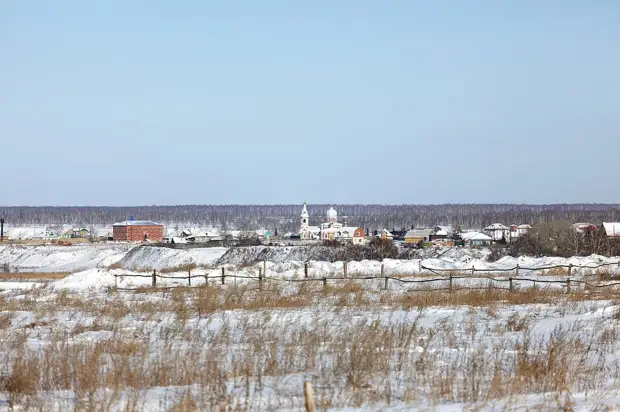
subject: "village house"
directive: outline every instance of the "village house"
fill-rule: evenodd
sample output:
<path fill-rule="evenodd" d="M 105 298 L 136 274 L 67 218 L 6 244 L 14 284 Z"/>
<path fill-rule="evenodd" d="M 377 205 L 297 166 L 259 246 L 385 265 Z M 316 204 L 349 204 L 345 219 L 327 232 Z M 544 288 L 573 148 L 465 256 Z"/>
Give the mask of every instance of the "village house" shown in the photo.
<path fill-rule="evenodd" d="M 482 232 L 488 236 L 492 238 L 493 241 L 499 241 L 504 240 L 508 241 L 509 227 L 506 226 L 500 223 L 494 223 L 484 228 Z"/>
<path fill-rule="evenodd" d="M 188 243 L 207 243 L 211 241 L 218 240 L 221 236 L 219 230 L 205 230 L 207 231 L 185 229 L 180 233 L 180 237 L 185 238 Z"/>
<path fill-rule="evenodd" d="M 492 237 L 479 232 L 464 232 L 466 233 L 461 233 L 461 237 L 465 246 L 478 247 L 490 246 L 494 242 Z"/>
<path fill-rule="evenodd" d="M 394 229 L 390 232 L 392 234 L 394 242 L 395 241 L 404 241 L 404 238 L 407 232 L 409 232 L 405 229 L 402 229 L 398 230 Z"/>
<path fill-rule="evenodd" d="M 483 233 L 477 232 L 465 232 L 460 234 L 466 246 L 477 247 L 482 247 L 489 246 L 493 243 L 493 238 Z"/>
<path fill-rule="evenodd" d="M 394 239 L 394 237 L 392 233 L 386 229 L 383 229 L 379 235 L 379 237 L 383 240 L 388 240 L 393 241 Z"/>
<path fill-rule="evenodd" d="M 268 243 L 273 235 L 273 234 L 270 230 L 264 229 L 259 229 L 254 232 L 260 241 Z"/>
<path fill-rule="evenodd" d="M 187 237 L 182 237 L 166 236 L 161 240 L 165 243 L 174 244 L 187 244 L 188 242 Z"/>
<path fill-rule="evenodd" d="M 84 228 L 72 228 L 68 230 L 61 234 L 60 238 L 65 239 L 87 238 L 89 237 L 90 233 L 88 229 Z"/>
<path fill-rule="evenodd" d="M 452 236 L 453 231 L 452 226 L 435 226 L 431 231 L 431 232 L 428 237 L 428 240 L 432 242 L 435 241 L 440 240 L 444 240 L 448 239 L 448 237 Z"/>
<path fill-rule="evenodd" d="M 404 238 L 405 244 L 409 246 L 414 245 L 421 243 L 427 242 L 429 241 L 429 237 L 433 231 L 430 229 L 414 229 L 407 232 Z"/>
<path fill-rule="evenodd" d="M 482 231 L 483 233 L 489 236 L 496 242 L 503 241 L 508 242 L 512 242 L 516 240 L 521 236 L 529 232 L 532 228 L 532 226 L 528 224 L 523 224 L 519 225 L 513 224 L 509 226 L 506 226 L 500 223 L 495 223 L 485 227 Z"/>

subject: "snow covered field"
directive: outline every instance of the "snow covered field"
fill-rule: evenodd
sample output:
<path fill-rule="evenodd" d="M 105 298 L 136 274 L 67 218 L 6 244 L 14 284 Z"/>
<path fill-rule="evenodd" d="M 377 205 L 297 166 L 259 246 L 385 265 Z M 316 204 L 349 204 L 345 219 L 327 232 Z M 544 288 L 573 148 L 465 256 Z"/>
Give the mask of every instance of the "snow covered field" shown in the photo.
<path fill-rule="evenodd" d="M 40 284 L 29 282 L 0 282 L 0 410 L 117 410 L 121 411 L 252 410 L 303 411 L 303 382 L 312 381 L 319 410 L 337 411 L 482 410 L 611 410 L 620 409 L 620 306 L 617 299 L 620 286 L 613 286 L 620 259 L 595 256 L 568 259 L 548 258 L 505 258 L 493 263 L 484 260 L 485 252 L 457 249 L 436 251 L 420 260 L 396 260 L 348 262 L 348 277 L 381 275 L 392 277 L 386 291 L 384 279 L 342 279 L 344 262 L 309 261 L 309 280 L 305 281 L 303 260 L 280 260 L 234 265 L 236 256 L 227 249 L 131 248 L 125 245 L 112 244 L 103 246 L 0 247 L 0 257 L 15 267 L 34 267 L 49 272 L 71 267 L 82 269 L 61 280 Z M 438 285 L 399 282 L 440 277 L 426 268 L 469 273 L 472 266 L 497 279 L 511 276 L 518 263 L 522 276 L 542 282 L 532 289 L 531 282 L 515 280 L 513 291 L 488 288 L 489 279 L 454 279 L 454 291 L 428 291 L 428 287 L 447 286 L 445 279 Z M 587 279 L 601 289 L 575 284 L 569 291 L 561 284 L 543 284 L 544 280 L 566 280 L 566 269 L 530 270 L 572 264 L 572 279 Z M 152 268 L 161 273 L 157 286 L 187 286 L 188 267 L 193 277 L 192 288 L 150 289 Z M 267 278 L 260 286 L 256 278 L 265 264 Z M 286 257 L 299 251 L 268 251 Z M 221 267 L 228 277 L 221 286 Z M 132 292 L 114 288 L 125 288 L 143 287 Z"/>
<path fill-rule="evenodd" d="M 107 292 L 101 289 L 59 289 L 49 285 L 34 289 L 3 292 L 0 316 L 0 410 L 117 410 L 121 411 L 252 410 L 303 411 L 303 381 L 312 381 L 318 410 L 339 411 L 377 410 L 388 411 L 429 410 L 450 411 L 473 410 L 611 410 L 620 407 L 618 388 L 620 373 L 620 307 L 615 300 L 616 290 L 593 295 L 583 293 L 567 295 L 562 290 L 526 289 L 510 292 L 492 290 L 445 292 L 382 291 L 350 279 L 323 289 L 320 284 L 268 282 L 261 292 L 252 284 L 233 284 L 160 292 Z"/>

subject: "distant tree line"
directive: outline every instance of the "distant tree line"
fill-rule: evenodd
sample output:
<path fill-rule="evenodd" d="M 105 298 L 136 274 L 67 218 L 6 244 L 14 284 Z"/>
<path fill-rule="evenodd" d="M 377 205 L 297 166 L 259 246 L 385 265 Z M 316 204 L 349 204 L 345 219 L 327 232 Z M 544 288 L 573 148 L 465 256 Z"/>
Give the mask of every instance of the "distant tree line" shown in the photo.
<path fill-rule="evenodd" d="M 331 205 L 337 210 L 340 221 L 367 229 L 405 229 L 450 224 L 457 228 L 480 229 L 492 223 L 536 225 L 557 220 L 594 223 L 620 220 L 620 204 L 563 204 L 541 205 L 491 204 L 399 205 L 342 205 L 314 204 L 308 206 L 311 225 L 317 225 L 325 220 L 325 212 Z M 6 219 L 7 224 L 18 225 L 41 224 L 50 225 L 70 224 L 86 227 L 90 225 L 108 225 L 133 217 L 137 219 L 148 219 L 181 228 L 188 225 L 210 226 L 228 229 L 248 230 L 257 228 L 276 229 L 281 233 L 298 230 L 301 204 L 283 205 L 192 205 L 158 206 L 96 207 L 0 207 L 0 215 Z"/>

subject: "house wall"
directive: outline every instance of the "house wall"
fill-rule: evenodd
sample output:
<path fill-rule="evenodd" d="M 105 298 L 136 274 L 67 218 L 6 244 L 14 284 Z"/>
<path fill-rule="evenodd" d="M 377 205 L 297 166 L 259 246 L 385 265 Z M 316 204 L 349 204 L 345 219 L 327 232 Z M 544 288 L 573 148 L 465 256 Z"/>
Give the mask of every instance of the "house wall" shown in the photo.
<path fill-rule="evenodd" d="M 113 226 L 113 239 L 119 241 L 143 241 L 145 232 L 147 234 L 147 238 L 152 241 L 162 241 L 164 236 L 164 226 L 147 226 L 137 225 L 135 226 Z"/>
<path fill-rule="evenodd" d="M 353 234 L 352 243 L 358 245 L 362 245 L 366 243 L 365 235 L 365 231 L 361 228 L 359 228 L 355 230 Z"/>
<path fill-rule="evenodd" d="M 126 241 L 127 239 L 127 227 L 125 226 L 114 226 L 113 229 L 113 239 L 116 241 Z"/>
<path fill-rule="evenodd" d="M 416 244 L 422 241 L 424 241 L 424 237 L 422 236 L 418 237 L 409 237 L 405 238 L 404 242 L 408 244 Z"/>
<path fill-rule="evenodd" d="M 208 243 L 211 239 L 211 237 L 207 236 L 196 236 L 193 242 L 198 243 L 205 244 L 203 243 Z"/>
<path fill-rule="evenodd" d="M 362 245 L 366 243 L 366 241 L 365 237 L 355 237 L 352 239 L 352 243 L 356 245 Z"/>

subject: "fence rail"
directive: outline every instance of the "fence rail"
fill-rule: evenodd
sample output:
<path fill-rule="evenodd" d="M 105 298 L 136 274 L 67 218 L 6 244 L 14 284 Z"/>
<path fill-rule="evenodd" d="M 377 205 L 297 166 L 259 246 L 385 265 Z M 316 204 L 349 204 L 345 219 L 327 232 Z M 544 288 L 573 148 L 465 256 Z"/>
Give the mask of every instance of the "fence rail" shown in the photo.
<path fill-rule="evenodd" d="M 416 289 L 420 291 L 437 291 L 459 289 L 486 289 L 495 284 L 508 283 L 508 288 L 500 288 L 513 291 L 516 282 L 530 282 L 534 287 L 538 284 L 561 284 L 569 293 L 571 285 L 581 285 L 587 288 L 596 289 L 619 286 L 620 281 L 603 283 L 594 283 L 570 277 L 574 270 L 589 269 L 593 270 L 613 266 L 620 267 L 620 262 L 579 266 L 571 264 L 529 268 L 517 265 L 513 268 L 501 269 L 475 269 L 474 265 L 470 270 L 465 269 L 430 268 L 420 264 L 420 273 L 423 269 L 439 277 L 427 279 L 418 277 L 421 275 L 389 276 L 384 275 L 384 267 L 382 263 L 380 276 L 348 276 L 347 261 L 343 266 L 343 276 L 330 276 L 308 277 L 309 263 L 304 263 L 304 278 L 266 277 L 266 262 L 262 268 L 258 268 L 258 276 L 228 274 L 225 267 L 221 267 L 221 274 L 213 276 L 208 273 L 202 275 L 194 274 L 189 269 L 187 276 L 171 276 L 162 274 L 153 269 L 153 274 L 115 274 L 115 289 L 120 290 L 131 290 L 142 289 L 146 286 L 140 286 L 133 288 L 118 288 L 118 279 L 131 278 L 151 278 L 151 287 L 156 288 L 158 279 L 169 280 L 187 281 L 187 286 L 191 288 L 193 279 L 204 279 L 206 285 L 211 280 L 219 280 L 224 286 L 227 279 L 237 279 L 257 281 L 261 289 L 264 281 L 293 283 L 304 282 L 322 282 L 323 286 L 327 287 L 329 281 L 350 281 L 383 280 L 385 289 L 387 291 L 390 281 L 405 284 L 434 284 L 440 282 L 448 282 L 447 287 Z M 567 269 L 567 278 L 563 280 L 556 280 L 526 277 L 519 277 L 519 270 L 531 272 L 552 270 Z M 455 286 L 453 281 L 461 279 L 476 280 L 486 280 L 490 283 L 487 287 L 471 286 Z M 513 273 L 516 275 L 502 278 L 489 276 L 488 273 Z M 595 273 L 579 275 L 583 278 L 598 275 Z M 170 289 L 180 286 L 159 286 L 160 289 Z M 476 273 L 487 273 L 487 275 L 476 275 Z M 609 280 L 617 280 L 613 278 Z"/>

